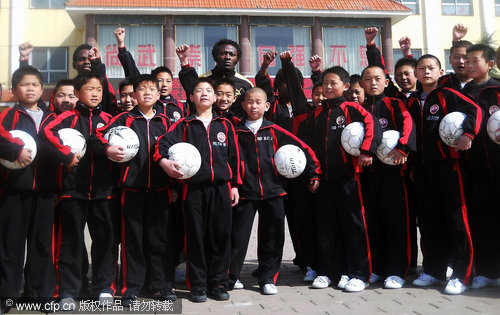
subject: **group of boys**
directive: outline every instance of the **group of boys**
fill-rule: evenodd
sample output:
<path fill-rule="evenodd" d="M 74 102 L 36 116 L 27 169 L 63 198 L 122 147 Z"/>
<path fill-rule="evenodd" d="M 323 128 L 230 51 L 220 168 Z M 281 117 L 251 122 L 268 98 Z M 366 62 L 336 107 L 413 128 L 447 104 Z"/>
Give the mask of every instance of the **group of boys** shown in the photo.
<path fill-rule="evenodd" d="M 125 28 L 115 30 L 121 64 L 127 77 L 119 84 L 120 107 L 115 103 L 97 48 L 82 44 L 74 53 L 73 64 L 80 74 L 73 80 L 60 81 L 55 88 L 48 108 L 40 100 L 43 90 L 41 72 L 24 64 L 30 47 L 20 47 L 22 66 L 12 75 L 12 90 L 19 103 L 0 114 L 0 158 L 18 162 L 22 170 L 0 169 L 0 293 L 3 311 L 8 310 L 5 298 L 19 295 L 24 271 L 25 295 L 42 300 L 59 299 L 62 310 L 72 310 L 86 283 L 87 262 L 83 230 L 87 223 L 92 240 L 92 291 L 102 304 L 111 301 L 120 287 L 123 305 L 133 305 L 145 286 L 152 290 L 154 298 L 175 300 L 174 269 L 183 246 L 186 262 L 186 282 L 194 302 L 229 299 L 228 290 L 244 288 L 240 276 L 255 214 L 259 210 L 258 267 L 255 273 L 263 294 L 275 295 L 284 241 L 284 219 L 286 213 L 299 264 L 307 270 L 304 280 L 312 282 L 312 288 L 325 288 L 335 282 L 340 289 L 356 293 L 384 277 L 384 288 L 401 288 L 416 257 L 415 212 L 421 234 L 424 272 L 412 283 L 417 286 L 429 286 L 445 280 L 447 267 L 454 268 L 444 292 L 451 294 L 462 294 L 475 274 L 472 286 L 477 288 L 496 283 L 500 252 L 493 225 L 496 217 L 493 188 L 498 187 L 500 147 L 489 139 L 483 125 L 499 107 L 499 83 L 487 74 L 494 64 L 495 52 L 487 45 L 473 45 L 460 39 L 468 32 L 462 25 L 456 25 L 450 59 L 456 74 L 444 76 L 437 57 L 427 54 L 416 60 L 411 56 L 409 37 L 399 41 L 405 57 L 395 64 L 396 87 L 390 79 L 374 42 L 378 29 L 365 28 L 369 66 L 357 77 L 337 65 L 320 72 L 321 58 L 313 55 L 310 60 L 313 81 L 312 104 L 308 104 L 303 89 L 303 75 L 294 67 L 290 51 L 279 54 L 282 66 L 273 83 L 266 70 L 279 53 L 267 51 L 255 80 L 257 87 L 233 70 L 242 53 L 237 43 L 226 39 L 215 44 L 212 53 L 217 67 L 200 77 L 188 63 L 189 45 L 180 45 L 176 50 L 182 68 L 178 76 L 188 98 L 186 105 L 171 96 L 173 75 L 166 66 L 141 75 L 125 45 Z M 286 143 L 301 147 L 307 159 L 307 169 L 296 179 L 283 179 L 276 171 L 273 154 Z M 169 148 L 180 141 L 194 144 L 202 156 L 201 168 L 192 178 L 184 179 L 178 163 L 168 159 Z M 125 157 L 124 147 L 109 144 L 103 135 L 117 125 L 129 127 L 140 137 L 139 153 L 129 162 L 119 163 Z M 464 112 L 463 134 L 454 149 L 439 140 L 438 126 L 444 115 L 454 111 Z M 352 122 L 363 122 L 364 134 L 359 156 L 349 155 L 341 145 L 342 130 Z M 85 138 L 88 148 L 83 156 L 73 153 L 62 141 L 58 131 L 64 128 L 77 129 Z M 375 156 L 384 131 L 399 131 L 398 145 L 389 153 L 394 165 L 383 164 Z M 17 129 L 28 132 L 38 143 L 38 155 L 32 162 L 30 149 L 7 131 Z M 121 277 L 117 277 L 118 245 L 121 244 Z M 24 241 L 29 245 L 24 265 Z"/>

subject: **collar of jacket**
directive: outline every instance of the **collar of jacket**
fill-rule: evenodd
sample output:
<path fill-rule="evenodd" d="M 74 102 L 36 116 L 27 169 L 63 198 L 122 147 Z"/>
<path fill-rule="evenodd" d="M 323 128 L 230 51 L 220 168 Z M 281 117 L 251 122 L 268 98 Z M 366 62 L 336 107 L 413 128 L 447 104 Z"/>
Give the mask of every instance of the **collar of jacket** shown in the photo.
<path fill-rule="evenodd" d="M 334 108 L 339 106 L 347 100 L 343 97 L 345 96 L 341 96 L 333 99 L 329 99 L 325 101 L 323 101 L 323 107 L 324 105 L 326 109 L 329 109 Z"/>
<path fill-rule="evenodd" d="M 47 114 L 51 113 L 50 112 L 45 104 L 42 100 L 39 100 L 37 103 L 38 108 L 42 110 L 44 113 L 44 115 Z M 28 114 L 27 109 L 22 106 L 18 103 L 16 103 L 13 108 L 17 110 L 21 111 L 27 114 Z"/>
<path fill-rule="evenodd" d="M 246 125 L 247 118 L 244 118 L 235 128 L 236 130 L 251 131 Z M 275 123 L 270 122 L 270 121 L 263 117 L 262 123 L 259 129 L 260 130 L 264 128 L 266 128 L 273 125 Z"/>
<path fill-rule="evenodd" d="M 200 120 L 197 117 L 196 112 L 186 117 L 185 120 L 186 122 L 190 122 L 194 120 Z M 222 117 L 213 107 L 212 109 L 212 121 L 216 119 L 221 119 Z"/>
<path fill-rule="evenodd" d="M 233 70 L 232 70 L 228 72 L 223 69 L 218 69 L 220 68 L 216 67 L 211 70 L 212 74 L 213 74 L 217 77 L 224 78 L 230 78 L 234 76 L 236 72 Z"/>
<path fill-rule="evenodd" d="M 129 110 L 129 115 L 136 118 L 145 118 L 141 112 L 138 108 L 138 106 L 134 106 L 134 107 L 130 112 Z M 151 119 L 155 118 L 160 116 L 160 113 L 156 110 L 154 115 Z"/>
<path fill-rule="evenodd" d="M 89 116 L 91 112 L 93 116 L 98 115 L 101 113 L 101 106 L 100 104 L 95 107 L 96 108 L 89 108 L 79 101 L 78 101 L 75 108 L 78 111 L 82 114 Z"/>
<path fill-rule="evenodd" d="M 374 96 L 367 96 L 363 105 L 365 108 L 370 106 L 379 101 L 385 98 L 386 97 L 384 93 L 381 93 L 381 94 Z"/>
<path fill-rule="evenodd" d="M 163 98 L 161 98 L 156 102 L 160 102 L 163 105 L 165 105 L 169 103 L 172 103 L 178 106 L 179 106 L 177 100 L 171 95 L 169 95 Z"/>

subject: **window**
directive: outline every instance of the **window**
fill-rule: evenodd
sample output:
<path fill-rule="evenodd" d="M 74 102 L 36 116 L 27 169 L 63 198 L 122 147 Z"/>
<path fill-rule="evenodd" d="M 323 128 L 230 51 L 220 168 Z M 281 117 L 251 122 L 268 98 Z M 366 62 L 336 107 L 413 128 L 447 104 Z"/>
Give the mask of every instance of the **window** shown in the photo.
<path fill-rule="evenodd" d="M 40 9 L 64 9 L 65 7 L 65 2 L 67 2 L 67 0 L 30 0 L 31 6 L 30 5 L 31 8 Z"/>
<path fill-rule="evenodd" d="M 251 30 L 252 56 L 254 57 L 252 61 L 252 72 L 257 73 L 263 60 L 263 55 L 270 50 L 274 50 L 279 53 L 290 50 L 292 54 L 292 61 L 297 68 L 302 72 L 304 76 L 309 76 L 311 72 L 309 64 L 310 52 L 310 27 L 269 27 L 253 26 Z M 281 63 L 278 55 L 275 60 L 269 66 L 268 71 L 271 76 L 275 76 L 279 69 L 281 69 Z"/>
<path fill-rule="evenodd" d="M 495 12 L 496 16 L 500 16 L 500 0 L 495 0 Z"/>
<path fill-rule="evenodd" d="M 393 51 L 393 55 L 394 65 L 399 59 L 403 58 L 403 55 L 400 49 L 394 49 Z M 422 49 L 416 49 L 412 48 L 411 51 L 414 58 L 418 60 L 422 55 Z"/>
<path fill-rule="evenodd" d="M 366 53 L 366 41 L 364 35 L 364 29 L 362 28 L 323 27 L 324 53 L 324 58 L 323 62 L 325 68 L 336 66 L 341 66 L 347 70 L 350 74 L 360 74 L 363 69 L 368 66 L 368 61 Z M 375 39 L 375 44 L 380 48 L 379 35 Z"/>
<path fill-rule="evenodd" d="M 195 68 L 200 75 L 209 71 L 216 65 L 212 55 L 212 49 L 214 44 L 221 39 L 225 39 L 226 38 L 238 42 L 237 31 L 237 26 L 222 26 L 194 25 L 176 25 L 176 46 L 186 44 L 190 47 L 188 60 L 189 60 L 191 66 Z M 178 58 L 176 58 L 176 67 L 180 70 L 180 64 Z"/>
<path fill-rule="evenodd" d="M 126 31 L 125 44 L 127 49 L 133 57 L 140 73 L 149 73 L 157 67 L 163 65 L 162 54 L 162 30 L 160 25 L 142 25 L 140 26 L 119 26 L 125 27 Z M 108 78 L 124 78 L 125 76 L 122 66 L 118 58 L 118 48 L 114 34 L 114 30 L 120 25 L 99 25 L 98 37 L 101 57 L 102 61 L 106 66 L 106 71 Z"/>
<path fill-rule="evenodd" d="M 59 80 L 68 78 L 68 48 L 64 47 L 35 47 L 32 52 L 31 57 L 31 63 L 35 68 L 39 69 L 42 75 L 43 82 L 47 84 L 56 84 Z"/>
<path fill-rule="evenodd" d="M 450 49 L 446 49 L 444 50 L 445 56 L 445 74 L 454 73 L 454 71 L 450 62 Z"/>
<path fill-rule="evenodd" d="M 445 15 L 459 15 L 463 16 L 468 15 L 472 15 L 472 9 L 471 0 L 442 0 L 442 14 Z"/>
<path fill-rule="evenodd" d="M 412 14 L 419 14 L 419 7 L 418 0 L 395 0 L 398 2 L 405 5 L 406 6 L 412 10 Z"/>

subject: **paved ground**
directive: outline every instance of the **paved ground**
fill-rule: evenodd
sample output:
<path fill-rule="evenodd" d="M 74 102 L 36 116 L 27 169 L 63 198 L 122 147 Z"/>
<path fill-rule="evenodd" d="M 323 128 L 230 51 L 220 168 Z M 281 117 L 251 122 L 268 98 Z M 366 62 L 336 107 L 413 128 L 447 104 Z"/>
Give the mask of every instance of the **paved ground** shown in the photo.
<path fill-rule="evenodd" d="M 182 300 L 182 313 L 188 314 L 358 314 L 500 314 L 500 287 L 496 287 L 477 290 L 469 290 L 459 296 L 451 296 L 443 294 L 444 286 L 434 287 L 427 289 L 416 288 L 410 283 L 417 275 L 410 276 L 405 287 L 399 290 L 389 290 L 381 288 L 381 284 L 372 285 L 361 293 L 346 293 L 333 288 L 319 290 L 311 288 L 302 281 L 304 274 L 291 262 L 295 255 L 287 233 L 282 266 L 277 283 L 278 294 L 274 296 L 264 296 L 259 291 L 256 278 L 251 277 L 251 272 L 257 267 L 256 250 L 256 225 L 255 223 L 241 279 L 245 286 L 244 290 L 233 290 L 229 301 L 221 302 L 210 300 L 204 303 L 193 303 L 188 300 L 189 293 L 185 285 L 180 285 L 177 289 L 177 294 Z M 13 310 L 9 313 L 29 313 Z"/>

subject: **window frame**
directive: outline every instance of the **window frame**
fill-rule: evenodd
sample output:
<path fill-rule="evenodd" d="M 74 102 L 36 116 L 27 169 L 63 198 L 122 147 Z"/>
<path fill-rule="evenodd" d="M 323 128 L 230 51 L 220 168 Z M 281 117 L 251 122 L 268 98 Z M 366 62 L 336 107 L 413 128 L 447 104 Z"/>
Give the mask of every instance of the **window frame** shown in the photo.
<path fill-rule="evenodd" d="M 406 6 L 412 10 L 412 15 L 418 15 L 420 14 L 419 9 L 420 9 L 419 0 L 396 0 L 396 2 L 398 2 Z M 412 9 L 414 5 L 415 9 L 415 11 Z"/>
<path fill-rule="evenodd" d="M 454 2 L 452 3 L 446 3 L 442 0 L 441 3 L 442 15 L 455 16 L 472 16 L 474 15 L 473 8 L 473 4 L 471 0 L 467 0 L 468 2 L 467 4 L 463 3 L 458 3 L 458 0 L 451 0 Z M 469 14 L 459 14 L 458 10 L 459 8 L 458 9 L 459 4 L 461 6 L 466 6 L 466 4 L 469 8 Z M 444 7 L 454 8 L 454 13 L 445 13 Z"/>
<path fill-rule="evenodd" d="M 42 7 L 34 5 L 35 0 L 30 0 L 29 7 L 32 9 L 65 9 L 65 4 L 67 0 L 62 1 L 62 4 L 63 5 L 57 3 L 60 1 L 62 0 L 46 0 L 47 2 L 47 6 L 42 6 Z M 56 2 L 55 8 L 53 4 L 53 2 Z"/>
<path fill-rule="evenodd" d="M 47 81 L 43 84 L 55 84 L 63 78 L 60 78 L 56 80 L 51 80 L 51 74 L 56 73 L 65 73 L 65 79 L 69 79 L 69 66 L 68 68 L 69 60 L 69 47 L 62 46 L 64 47 L 33 47 L 33 51 L 30 55 L 29 63 L 35 67 L 33 57 L 36 51 L 42 52 L 44 50 L 46 57 L 45 61 L 47 64 L 47 69 L 43 70 L 39 68 L 38 69 L 42 75 L 47 74 Z M 50 69 L 50 59 L 53 53 L 51 50 L 55 50 L 63 49 L 65 53 L 65 60 L 64 64 L 66 69 Z"/>

